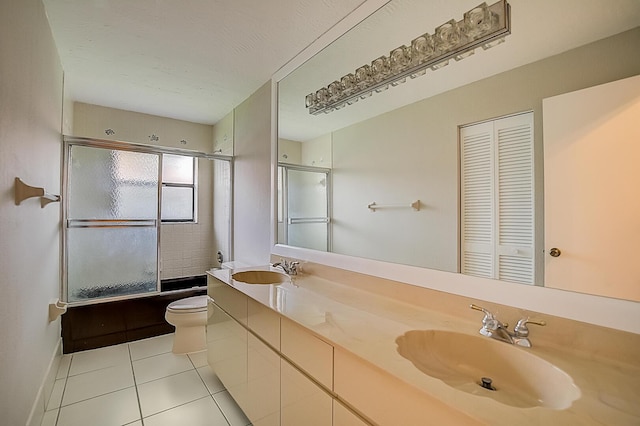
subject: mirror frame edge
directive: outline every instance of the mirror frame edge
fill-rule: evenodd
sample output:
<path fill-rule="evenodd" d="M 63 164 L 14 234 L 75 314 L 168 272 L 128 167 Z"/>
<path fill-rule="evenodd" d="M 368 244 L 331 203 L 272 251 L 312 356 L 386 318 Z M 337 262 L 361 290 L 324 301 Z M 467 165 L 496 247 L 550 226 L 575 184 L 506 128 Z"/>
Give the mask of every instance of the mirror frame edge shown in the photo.
<path fill-rule="evenodd" d="M 522 285 L 515 285 L 496 280 L 469 276 L 462 274 L 374 260 L 327 252 L 323 252 L 284 245 L 277 242 L 277 185 L 278 131 L 278 83 L 314 55 L 329 45 L 391 0 L 365 0 L 361 5 L 331 28 L 277 71 L 271 78 L 271 215 L 271 255 L 288 257 L 391 280 L 429 289 L 487 301 L 628 332 L 640 334 L 640 324 L 636 321 L 639 303 L 625 300 L 536 286 Z"/>

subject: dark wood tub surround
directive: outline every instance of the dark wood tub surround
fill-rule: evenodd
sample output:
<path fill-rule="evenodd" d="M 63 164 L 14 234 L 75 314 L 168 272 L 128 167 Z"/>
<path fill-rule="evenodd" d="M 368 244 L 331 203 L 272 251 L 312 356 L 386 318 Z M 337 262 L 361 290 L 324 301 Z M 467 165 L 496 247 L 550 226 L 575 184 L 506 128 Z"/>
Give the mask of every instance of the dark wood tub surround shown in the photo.
<path fill-rule="evenodd" d="M 174 327 L 166 322 L 164 317 L 167 305 L 174 301 L 188 297 L 206 294 L 206 276 L 185 279 L 169 280 L 163 281 L 162 286 L 163 292 L 186 288 L 185 290 L 168 293 L 162 293 L 151 296 L 79 306 L 69 307 L 67 311 L 62 317 L 62 328 L 63 350 L 64 354 L 85 350 L 92 349 L 148 338 L 174 332 Z M 194 286 L 203 286 L 198 289 L 193 289 Z"/>

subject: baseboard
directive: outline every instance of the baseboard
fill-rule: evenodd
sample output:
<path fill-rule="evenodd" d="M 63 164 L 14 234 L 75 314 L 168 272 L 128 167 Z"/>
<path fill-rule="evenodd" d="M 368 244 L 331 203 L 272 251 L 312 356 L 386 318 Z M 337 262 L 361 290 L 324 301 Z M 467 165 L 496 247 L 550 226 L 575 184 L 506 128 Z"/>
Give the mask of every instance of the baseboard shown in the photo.
<path fill-rule="evenodd" d="M 62 339 L 59 338 L 53 353 L 46 373 L 40 386 L 27 421 L 25 426 L 40 426 L 46 409 L 47 404 L 52 393 L 57 374 L 58 369 L 62 355 Z"/>

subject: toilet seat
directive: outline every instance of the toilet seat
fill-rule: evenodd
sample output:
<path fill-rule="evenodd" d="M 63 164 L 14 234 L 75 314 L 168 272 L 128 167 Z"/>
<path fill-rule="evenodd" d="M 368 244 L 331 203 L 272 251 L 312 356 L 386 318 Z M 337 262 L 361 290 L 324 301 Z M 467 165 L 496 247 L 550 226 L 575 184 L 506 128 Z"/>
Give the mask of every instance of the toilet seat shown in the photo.
<path fill-rule="evenodd" d="M 180 314 L 194 313 L 203 312 L 207 311 L 207 295 L 202 295 L 200 296 L 195 296 L 182 299 L 172 302 L 167 306 L 167 312 L 170 312 Z"/>

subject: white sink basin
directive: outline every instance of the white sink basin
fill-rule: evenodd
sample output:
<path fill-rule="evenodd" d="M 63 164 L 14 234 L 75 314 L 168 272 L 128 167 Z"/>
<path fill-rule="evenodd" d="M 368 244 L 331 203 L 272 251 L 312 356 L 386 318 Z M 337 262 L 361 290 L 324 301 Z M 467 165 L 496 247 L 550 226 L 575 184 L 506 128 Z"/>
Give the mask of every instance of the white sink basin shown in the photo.
<path fill-rule="evenodd" d="M 248 284 L 278 284 L 290 281 L 290 277 L 282 273 L 272 271 L 258 270 L 248 271 L 238 272 L 231 275 L 231 278 L 236 281 L 242 282 Z"/>
<path fill-rule="evenodd" d="M 568 374 L 549 362 L 533 354 L 526 349 L 517 347 L 485 337 L 438 330 L 411 330 L 396 339 L 398 353 L 410 361 L 422 372 L 462 391 L 476 395 L 490 398 L 510 406 L 526 408 L 540 406 L 559 410 L 568 408 L 582 394 Z M 482 387 L 480 383 L 482 378 L 490 378 L 492 390 Z"/>

